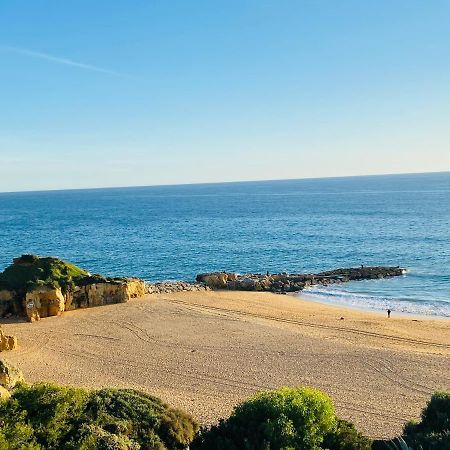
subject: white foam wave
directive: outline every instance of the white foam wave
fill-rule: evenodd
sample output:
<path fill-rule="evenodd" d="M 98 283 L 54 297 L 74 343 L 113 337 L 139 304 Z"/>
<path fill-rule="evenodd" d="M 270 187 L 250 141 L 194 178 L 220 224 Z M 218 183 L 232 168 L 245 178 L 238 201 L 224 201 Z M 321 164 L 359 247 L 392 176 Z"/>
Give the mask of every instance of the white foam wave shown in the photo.
<path fill-rule="evenodd" d="M 405 314 L 450 317 L 450 303 L 439 301 L 421 301 L 406 299 L 400 299 L 350 292 L 334 287 L 317 287 L 315 286 L 304 290 L 299 295 L 300 297 L 326 303 L 362 309 L 367 309 L 379 311 L 385 311 L 389 309 L 394 312 Z"/>

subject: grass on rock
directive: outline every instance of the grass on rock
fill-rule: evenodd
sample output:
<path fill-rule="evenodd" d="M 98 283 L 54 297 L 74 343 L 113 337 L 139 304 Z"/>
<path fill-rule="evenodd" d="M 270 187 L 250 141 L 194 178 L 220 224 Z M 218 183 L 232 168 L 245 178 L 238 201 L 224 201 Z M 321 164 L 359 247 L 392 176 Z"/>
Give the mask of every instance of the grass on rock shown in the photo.
<path fill-rule="evenodd" d="M 44 286 L 54 288 L 61 288 L 65 293 L 76 284 L 81 283 L 83 279 L 89 277 L 89 273 L 85 270 L 72 264 L 57 258 L 51 257 L 47 257 L 41 258 L 34 255 L 24 255 L 18 258 L 0 274 L 0 289 L 6 289 L 15 291 L 21 293 L 39 287 Z"/>

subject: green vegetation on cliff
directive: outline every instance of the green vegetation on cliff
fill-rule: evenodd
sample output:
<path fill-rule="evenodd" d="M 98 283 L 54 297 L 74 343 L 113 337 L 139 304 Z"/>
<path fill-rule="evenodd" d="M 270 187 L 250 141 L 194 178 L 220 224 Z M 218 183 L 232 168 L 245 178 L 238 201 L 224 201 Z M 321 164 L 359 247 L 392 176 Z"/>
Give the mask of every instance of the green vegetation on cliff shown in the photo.
<path fill-rule="evenodd" d="M 72 264 L 53 257 L 47 257 L 41 258 L 34 255 L 23 255 L 19 258 L 14 259 L 14 263 L 5 269 L 0 275 L 0 289 L 7 289 L 22 293 L 40 286 L 44 286 L 56 288 L 60 288 L 64 291 L 66 291 L 75 285 L 82 282 L 82 280 L 89 276 L 88 272 Z"/>

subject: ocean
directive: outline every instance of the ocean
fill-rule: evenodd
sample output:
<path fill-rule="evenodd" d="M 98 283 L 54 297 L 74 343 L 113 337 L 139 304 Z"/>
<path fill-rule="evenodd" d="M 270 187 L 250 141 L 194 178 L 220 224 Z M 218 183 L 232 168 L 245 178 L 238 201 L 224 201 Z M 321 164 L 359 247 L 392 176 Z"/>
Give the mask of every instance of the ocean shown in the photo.
<path fill-rule="evenodd" d="M 10 193 L 0 193 L 0 271 L 12 262 L 12 258 L 24 253 L 58 256 L 90 270 L 110 276 L 137 276 L 149 281 L 176 279 L 194 280 L 196 273 L 221 270 L 241 272 L 314 272 L 341 267 L 368 265 L 398 265 L 409 269 L 404 277 L 373 281 L 354 282 L 326 288 L 316 287 L 302 293 L 303 297 L 347 306 L 407 313 L 450 317 L 450 173 L 418 174 L 189 185 Z"/>

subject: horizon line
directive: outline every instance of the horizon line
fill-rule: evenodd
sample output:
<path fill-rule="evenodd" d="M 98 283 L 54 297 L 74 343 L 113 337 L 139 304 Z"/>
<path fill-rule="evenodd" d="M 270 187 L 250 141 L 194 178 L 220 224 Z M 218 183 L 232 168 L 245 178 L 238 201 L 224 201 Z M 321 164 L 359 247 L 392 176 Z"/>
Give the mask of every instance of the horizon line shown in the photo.
<path fill-rule="evenodd" d="M 66 188 L 44 189 L 30 190 L 0 191 L 0 194 L 31 193 L 75 191 L 87 191 L 98 190 L 121 189 L 146 188 L 163 187 L 191 186 L 206 185 L 233 184 L 272 182 L 282 182 L 289 181 L 312 180 L 339 179 L 354 178 L 377 177 L 412 175 L 450 174 L 450 170 L 446 171 L 414 172 L 387 173 L 356 175 L 327 176 L 319 177 L 309 177 L 293 178 L 242 180 L 227 181 L 205 182 L 177 183 L 170 183 L 143 185 L 113 186 L 86 187 L 74 188 Z"/>

